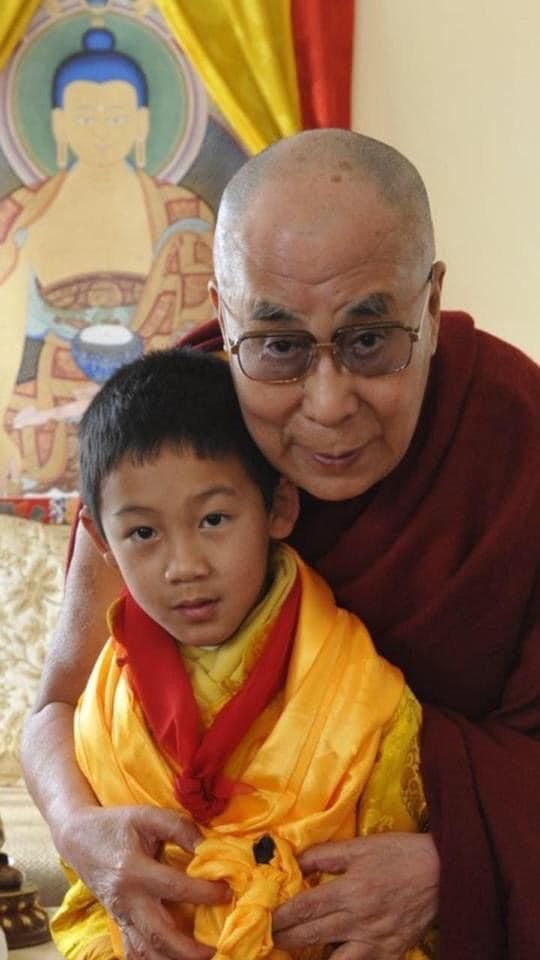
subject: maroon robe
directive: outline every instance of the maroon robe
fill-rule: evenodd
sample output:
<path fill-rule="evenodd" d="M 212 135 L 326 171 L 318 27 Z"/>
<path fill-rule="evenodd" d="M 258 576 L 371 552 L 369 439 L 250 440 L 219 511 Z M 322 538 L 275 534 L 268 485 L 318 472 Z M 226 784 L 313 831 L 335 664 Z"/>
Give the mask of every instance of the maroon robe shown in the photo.
<path fill-rule="evenodd" d="M 450 312 L 442 316 L 439 347 L 433 362 L 421 417 L 408 453 L 393 473 L 361 497 L 342 503 L 321 502 L 303 494 L 302 514 L 292 540 L 301 553 L 331 583 L 339 604 L 355 612 L 367 624 L 381 653 L 400 667 L 423 706 L 422 771 L 429 804 L 431 827 L 441 860 L 440 902 L 441 960 L 537 960 L 540 956 L 540 586 L 540 369 L 519 351 L 474 327 L 470 316 Z M 188 342 L 206 350 L 221 347 L 217 324 L 206 324 Z"/>

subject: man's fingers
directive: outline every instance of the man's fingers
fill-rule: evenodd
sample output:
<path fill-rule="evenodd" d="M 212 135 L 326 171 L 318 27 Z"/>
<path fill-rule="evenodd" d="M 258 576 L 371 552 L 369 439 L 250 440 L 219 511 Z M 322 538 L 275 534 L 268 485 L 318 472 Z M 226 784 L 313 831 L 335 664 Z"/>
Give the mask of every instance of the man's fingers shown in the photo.
<path fill-rule="evenodd" d="M 332 960 L 374 960 L 379 955 L 373 952 L 373 947 L 370 945 L 365 945 L 358 941 L 351 941 L 344 943 L 335 945 L 331 954 Z"/>
<path fill-rule="evenodd" d="M 358 838 L 352 841 L 331 842 L 312 846 L 303 852 L 298 858 L 298 862 L 304 875 L 308 875 L 318 871 L 335 874 L 340 874 L 345 872 L 353 860 L 354 854 L 358 855 Z"/>
<path fill-rule="evenodd" d="M 164 931 L 160 930 L 158 919 L 150 926 L 146 921 L 143 931 L 130 924 L 121 928 L 127 960 L 210 960 L 213 954 L 211 949 L 197 943 L 192 939 L 177 931 L 172 934 L 168 928 Z"/>
<path fill-rule="evenodd" d="M 175 930 L 175 924 L 171 915 L 161 903 L 142 896 L 131 901 L 129 913 L 120 909 L 114 909 L 112 914 L 115 921 L 122 929 L 135 928 L 145 941 L 153 940 L 151 935 L 154 931 L 162 938 L 167 939 L 171 932 Z"/>
<path fill-rule="evenodd" d="M 193 853 L 195 848 L 202 838 L 201 834 L 193 821 L 180 815 L 177 811 L 144 806 L 135 814 L 134 823 L 135 829 L 140 828 L 140 836 L 146 835 L 151 831 L 161 843 L 174 842 L 185 850 Z"/>
<path fill-rule="evenodd" d="M 330 915 L 334 917 L 341 912 L 342 905 L 339 896 L 335 895 L 334 890 L 329 896 L 330 884 L 321 884 L 319 887 L 299 893 L 295 897 L 276 909 L 273 914 L 273 927 L 274 935 L 300 927 L 307 927 Z"/>
<path fill-rule="evenodd" d="M 140 875 L 140 884 L 147 891 L 151 891 L 152 900 L 148 899 L 147 903 L 149 910 L 153 909 L 156 899 L 171 901 L 176 901 L 210 905 L 226 903 L 231 899 L 230 887 L 224 883 L 188 877 L 184 872 L 157 861 L 147 860 L 144 866 L 144 875 Z M 130 909 L 130 919 L 133 920 L 133 910 Z"/>
<path fill-rule="evenodd" d="M 167 955 L 156 953 L 152 948 L 145 944 L 133 927 L 126 926 L 121 928 L 125 960 L 168 960 Z"/>
<path fill-rule="evenodd" d="M 279 931 L 274 930 L 274 943 L 277 948 L 285 950 L 295 950 L 306 947 L 322 946 L 336 941 L 345 940 L 350 923 L 350 915 L 343 913 L 333 913 L 300 923 Z"/>

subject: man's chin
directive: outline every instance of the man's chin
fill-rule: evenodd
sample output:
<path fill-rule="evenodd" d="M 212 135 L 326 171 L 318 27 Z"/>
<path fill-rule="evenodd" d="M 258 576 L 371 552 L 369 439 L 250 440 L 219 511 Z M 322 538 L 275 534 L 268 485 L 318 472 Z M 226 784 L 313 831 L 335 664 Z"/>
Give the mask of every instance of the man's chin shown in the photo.
<path fill-rule="evenodd" d="M 353 499 L 363 494 L 377 482 L 377 478 L 348 478 L 342 477 L 322 478 L 312 477 L 296 478 L 295 481 L 300 488 L 310 495 L 322 501 L 337 502 Z"/>

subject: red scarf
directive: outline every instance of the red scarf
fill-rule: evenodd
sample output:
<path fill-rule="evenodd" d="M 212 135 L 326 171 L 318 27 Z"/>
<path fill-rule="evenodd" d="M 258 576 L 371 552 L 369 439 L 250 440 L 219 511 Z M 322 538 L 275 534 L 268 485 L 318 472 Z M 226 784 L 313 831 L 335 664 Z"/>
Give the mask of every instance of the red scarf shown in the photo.
<path fill-rule="evenodd" d="M 175 778 L 175 796 L 199 823 L 206 824 L 224 810 L 235 789 L 242 789 L 241 785 L 232 783 L 222 773 L 226 762 L 252 724 L 284 684 L 297 621 L 301 592 L 300 580 L 298 574 L 269 632 L 263 651 L 245 682 L 217 714 L 207 731 L 202 730 L 198 706 L 175 639 L 140 608 L 130 595 L 126 594 L 115 614 L 114 635 L 125 651 L 130 680 L 150 729 L 159 746 L 180 765 L 181 771 Z"/>

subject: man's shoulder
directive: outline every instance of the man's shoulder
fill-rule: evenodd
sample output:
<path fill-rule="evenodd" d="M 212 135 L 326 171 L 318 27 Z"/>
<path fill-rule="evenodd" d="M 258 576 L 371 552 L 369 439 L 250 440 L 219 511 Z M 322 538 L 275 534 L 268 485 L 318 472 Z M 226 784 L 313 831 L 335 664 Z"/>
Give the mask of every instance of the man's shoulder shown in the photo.
<path fill-rule="evenodd" d="M 223 348 L 223 342 L 218 320 L 212 319 L 201 324 L 180 337 L 175 345 L 179 347 L 197 349 L 206 352 L 220 352 Z"/>
<path fill-rule="evenodd" d="M 467 313 L 445 313 L 441 319 L 441 332 L 434 373 L 434 401 L 441 412 L 437 422 L 451 448 L 467 460 L 469 473 L 473 472 L 479 484 L 492 491 L 498 489 L 501 496 L 508 496 L 510 488 L 521 485 L 525 476 L 530 489 L 540 487 L 540 367 L 522 351 L 492 334 L 477 328 Z"/>
<path fill-rule="evenodd" d="M 514 362 L 529 365 L 538 372 L 540 370 L 538 364 L 517 347 L 488 331 L 479 327 L 471 315 L 465 311 L 455 310 L 441 310 L 441 337 L 445 340 L 449 338 L 455 339 L 456 337 L 461 341 L 474 341 L 482 350 L 509 358 Z"/>
<path fill-rule="evenodd" d="M 454 374 L 459 369 L 469 368 L 471 381 L 475 388 L 494 393 L 499 403 L 505 397 L 513 396 L 528 407 L 534 403 L 538 409 L 537 403 L 540 398 L 540 366 L 517 347 L 489 332 L 478 328 L 469 314 L 461 311 L 442 311 L 441 316 L 440 342 L 441 365 L 446 376 L 453 367 Z"/>

